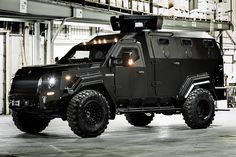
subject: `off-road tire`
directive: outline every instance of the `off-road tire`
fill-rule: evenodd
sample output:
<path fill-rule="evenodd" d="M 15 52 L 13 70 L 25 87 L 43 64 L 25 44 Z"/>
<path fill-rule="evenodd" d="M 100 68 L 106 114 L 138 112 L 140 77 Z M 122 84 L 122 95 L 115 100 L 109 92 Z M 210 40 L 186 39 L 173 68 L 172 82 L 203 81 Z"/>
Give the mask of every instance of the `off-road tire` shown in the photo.
<path fill-rule="evenodd" d="M 73 132 L 77 135 L 84 138 L 89 137 L 95 137 L 101 135 L 105 130 L 106 129 L 109 122 L 109 118 L 110 112 L 109 105 L 106 99 L 100 92 L 93 90 L 85 90 L 78 93 L 78 94 L 73 97 L 69 103 L 67 111 L 67 119 L 70 127 Z"/>
<path fill-rule="evenodd" d="M 127 113 L 129 114 L 125 114 L 126 119 L 131 125 L 140 127 L 143 126 L 148 126 L 146 125 L 150 124 L 154 117 L 154 114 L 151 114 L 150 116 L 144 113 Z"/>
<path fill-rule="evenodd" d="M 192 91 L 187 98 L 183 106 L 182 110 L 182 114 L 184 118 L 185 122 L 190 128 L 195 129 L 203 129 L 209 127 L 212 123 L 214 119 L 215 113 L 215 109 L 214 100 L 212 95 L 208 90 L 200 88 L 199 88 Z"/>
<path fill-rule="evenodd" d="M 32 134 L 36 134 L 44 130 L 48 125 L 50 121 L 50 119 L 43 118 L 37 117 L 34 115 L 29 114 L 25 113 L 18 112 L 12 111 L 12 115 L 14 123 L 17 128 L 23 132 L 29 133 Z"/>

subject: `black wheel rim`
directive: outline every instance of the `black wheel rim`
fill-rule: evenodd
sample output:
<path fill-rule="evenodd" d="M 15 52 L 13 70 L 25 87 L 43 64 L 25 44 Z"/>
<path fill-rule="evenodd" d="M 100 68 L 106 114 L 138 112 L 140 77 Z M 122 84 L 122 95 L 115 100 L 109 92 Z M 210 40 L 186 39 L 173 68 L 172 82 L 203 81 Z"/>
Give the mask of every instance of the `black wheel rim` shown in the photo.
<path fill-rule="evenodd" d="M 208 101 L 204 100 L 200 100 L 197 105 L 197 111 L 198 117 L 205 120 L 209 119 L 210 116 L 212 112 L 212 107 L 210 103 Z"/>
<path fill-rule="evenodd" d="M 90 102 L 87 102 L 84 108 L 83 117 L 84 121 L 85 119 L 86 124 L 90 126 L 94 126 L 99 124 L 103 121 L 104 113 L 103 109 L 97 102 L 93 101 L 88 101 Z"/>

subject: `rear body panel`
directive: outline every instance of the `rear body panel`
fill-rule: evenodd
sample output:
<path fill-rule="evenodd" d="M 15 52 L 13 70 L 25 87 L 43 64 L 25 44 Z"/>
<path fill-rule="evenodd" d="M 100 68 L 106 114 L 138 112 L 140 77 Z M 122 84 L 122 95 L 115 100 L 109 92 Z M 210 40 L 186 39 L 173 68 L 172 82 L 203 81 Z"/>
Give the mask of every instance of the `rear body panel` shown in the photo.
<path fill-rule="evenodd" d="M 185 35 L 180 36 L 180 34 L 175 35 L 174 33 L 169 36 L 163 33 L 163 35 L 159 32 L 157 33 L 152 33 L 148 35 L 148 39 L 152 48 L 153 54 L 153 59 L 151 55 L 150 57 L 152 62 L 155 69 L 155 79 L 154 79 L 156 91 L 157 91 L 156 96 L 160 98 L 176 98 L 182 85 L 183 85 L 185 79 L 189 76 L 198 74 L 207 73 L 210 77 L 210 81 L 214 87 L 223 87 L 223 60 L 219 49 L 214 39 L 206 35 L 205 36 L 201 34 L 190 38 L 188 33 Z M 213 45 L 207 45 L 203 42 L 209 42 Z"/>

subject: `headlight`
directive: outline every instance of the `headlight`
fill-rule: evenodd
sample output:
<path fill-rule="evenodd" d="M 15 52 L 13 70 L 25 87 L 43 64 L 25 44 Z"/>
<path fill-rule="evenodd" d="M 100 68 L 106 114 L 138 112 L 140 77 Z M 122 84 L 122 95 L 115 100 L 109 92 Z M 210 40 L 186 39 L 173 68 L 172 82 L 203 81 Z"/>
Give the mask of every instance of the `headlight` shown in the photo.
<path fill-rule="evenodd" d="M 49 77 L 51 78 L 48 78 L 49 87 L 54 87 L 56 83 L 56 79 L 53 77 Z"/>

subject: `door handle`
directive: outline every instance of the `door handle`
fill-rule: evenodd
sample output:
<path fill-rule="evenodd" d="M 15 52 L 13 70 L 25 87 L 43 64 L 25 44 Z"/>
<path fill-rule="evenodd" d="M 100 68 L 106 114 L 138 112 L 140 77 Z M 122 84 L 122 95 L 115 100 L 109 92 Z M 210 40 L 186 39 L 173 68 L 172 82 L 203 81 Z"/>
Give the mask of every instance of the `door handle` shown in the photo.
<path fill-rule="evenodd" d="M 137 71 L 138 74 L 144 74 L 146 72 L 142 71 Z"/>
<path fill-rule="evenodd" d="M 173 62 L 174 65 L 180 65 L 180 62 L 176 61 L 178 62 Z"/>

